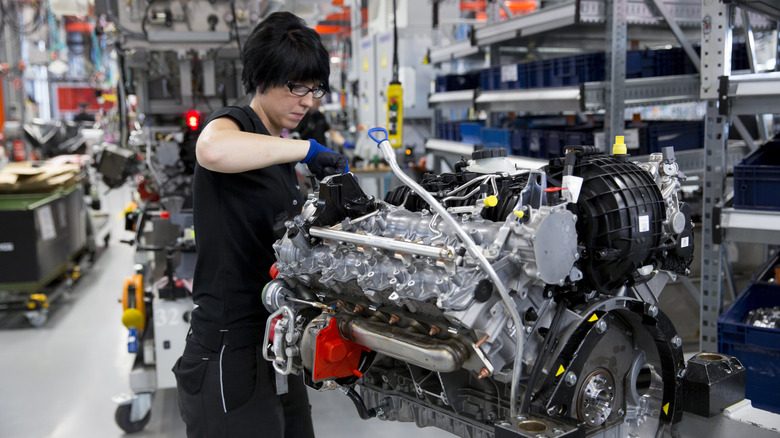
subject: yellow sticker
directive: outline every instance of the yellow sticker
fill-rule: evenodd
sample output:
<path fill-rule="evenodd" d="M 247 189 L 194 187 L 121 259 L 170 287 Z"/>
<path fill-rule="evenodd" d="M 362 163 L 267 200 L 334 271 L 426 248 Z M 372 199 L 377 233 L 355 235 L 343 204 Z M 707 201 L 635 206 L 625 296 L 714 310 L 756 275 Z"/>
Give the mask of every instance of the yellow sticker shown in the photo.
<path fill-rule="evenodd" d="M 381 61 L 381 65 L 383 68 L 387 67 L 387 59 L 385 51 L 384 53 L 383 51 Z"/>
<path fill-rule="evenodd" d="M 363 69 L 364 71 L 368 71 L 369 67 L 368 61 L 366 57 L 364 57 L 363 62 Z"/>
<path fill-rule="evenodd" d="M 565 370 L 563 366 L 561 365 L 559 365 L 559 368 L 556 374 L 556 377 L 560 376 L 561 374 L 565 372 Z"/>
<path fill-rule="evenodd" d="M 663 406 L 663 410 L 665 415 L 668 415 L 669 403 L 668 403 Z"/>
<path fill-rule="evenodd" d="M 598 320 L 598 318 L 596 314 L 595 313 L 589 318 L 588 322 L 593 322 Z"/>

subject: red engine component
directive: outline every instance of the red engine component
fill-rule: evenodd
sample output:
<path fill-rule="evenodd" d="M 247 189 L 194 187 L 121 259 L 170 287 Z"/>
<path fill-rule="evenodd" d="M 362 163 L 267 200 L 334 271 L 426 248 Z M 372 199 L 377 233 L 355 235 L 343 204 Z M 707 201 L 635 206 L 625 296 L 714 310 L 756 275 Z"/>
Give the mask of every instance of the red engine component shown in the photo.
<path fill-rule="evenodd" d="M 27 154 L 25 145 L 22 140 L 13 140 L 12 144 L 13 158 L 14 161 L 19 162 L 27 160 Z"/>
<path fill-rule="evenodd" d="M 358 370 L 360 358 L 362 351 L 371 352 L 369 349 L 342 338 L 338 330 L 337 324 L 335 319 L 331 319 L 330 323 L 318 333 L 316 342 L 314 363 L 312 373 L 312 377 L 315 381 L 328 378 L 339 378 L 351 376 L 356 376 L 360 377 L 363 374 Z"/>
<path fill-rule="evenodd" d="M 149 182 L 143 178 L 139 178 L 139 182 L 137 188 L 139 195 L 140 199 L 147 201 L 159 201 L 159 194 L 155 189 L 151 188 Z"/>
<path fill-rule="evenodd" d="M 272 344 L 275 336 L 275 328 L 278 322 L 282 319 L 282 315 L 277 315 L 272 321 L 271 326 L 270 324 L 269 340 Z"/>

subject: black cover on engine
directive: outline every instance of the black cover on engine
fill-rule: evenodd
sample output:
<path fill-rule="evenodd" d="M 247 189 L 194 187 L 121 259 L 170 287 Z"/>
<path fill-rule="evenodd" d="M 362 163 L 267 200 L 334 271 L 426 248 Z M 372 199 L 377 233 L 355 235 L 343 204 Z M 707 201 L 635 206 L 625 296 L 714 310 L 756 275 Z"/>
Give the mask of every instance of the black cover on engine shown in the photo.
<path fill-rule="evenodd" d="M 619 158 L 599 154 L 579 156 L 572 174 L 583 178 L 583 184 L 577 204 L 571 208 L 578 217 L 577 228 L 580 244 L 585 249 L 580 264 L 589 286 L 603 293 L 608 293 L 624 284 L 638 268 L 653 263 L 653 258 L 659 250 L 665 216 L 665 204 L 659 189 L 648 173 L 634 164 Z M 545 169 L 548 177 L 548 184 L 561 186 L 564 164 L 564 159 L 553 159 Z"/>
<path fill-rule="evenodd" d="M 319 187 L 319 198 L 317 205 L 316 217 L 312 223 L 316 226 L 332 226 L 346 218 L 357 218 L 377 209 L 376 201 L 365 194 L 359 186 L 357 181 L 352 173 L 334 175 L 324 180 Z"/>
<path fill-rule="evenodd" d="M 482 193 L 476 193 L 465 199 L 459 199 L 464 194 L 460 193 L 455 196 L 448 196 L 449 192 L 456 188 L 465 184 L 482 175 L 474 172 L 464 172 L 446 173 L 438 175 L 427 172 L 418 183 L 446 207 L 473 205 Z M 494 207 L 485 207 L 480 215 L 485 219 L 493 221 L 503 221 L 513 210 L 518 201 L 521 191 L 526 187 L 528 180 L 528 175 L 524 174 L 509 176 L 504 176 L 496 178 L 498 204 Z M 411 211 L 420 211 L 429 207 L 427 203 L 407 186 L 400 186 L 388 191 L 384 200 L 392 205 L 402 206 Z M 464 191 L 471 192 L 475 187 L 471 187 Z M 484 189 L 490 191 L 488 187 Z"/>

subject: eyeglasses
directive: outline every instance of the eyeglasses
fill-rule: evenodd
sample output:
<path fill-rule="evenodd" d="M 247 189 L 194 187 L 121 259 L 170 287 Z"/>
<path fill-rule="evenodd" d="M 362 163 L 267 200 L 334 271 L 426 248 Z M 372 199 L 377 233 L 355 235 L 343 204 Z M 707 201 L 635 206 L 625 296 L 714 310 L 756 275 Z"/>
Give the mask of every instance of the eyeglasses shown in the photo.
<path fill-rule="evenodd" d="M 291 93 L 297 96 L 302 97 L 306 96 L 310 91 L 315 99 L 320 99 L 325 95 L 326 91 L 322 88 L 310 88 L 306 86 L 300 84 L 296 84 L 288 81 L 285 85 L 289 88 Z"/>

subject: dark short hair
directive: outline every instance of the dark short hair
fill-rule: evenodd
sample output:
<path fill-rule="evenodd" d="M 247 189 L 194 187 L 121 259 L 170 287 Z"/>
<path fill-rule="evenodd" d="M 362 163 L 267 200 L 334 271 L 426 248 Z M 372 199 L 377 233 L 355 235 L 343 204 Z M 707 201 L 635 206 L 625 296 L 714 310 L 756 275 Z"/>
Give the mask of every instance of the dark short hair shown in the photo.
<path fill-rule="evenodd" d="M 271 14 L 256 26 L 246 41 L 243 50 L 243 65 L 242 80 L 246 93 L 255 93 L 259 86 L 262 93 L 270 86 L 282 86 L 288 81 L 299 82 L 311 81 L 330 92 L 329 83 L 330 68 L 328 52 L 324 47 L 318 34 L 311 28 L 307 27 L 305 21 L 290 12 L 276 12 Z"/>

